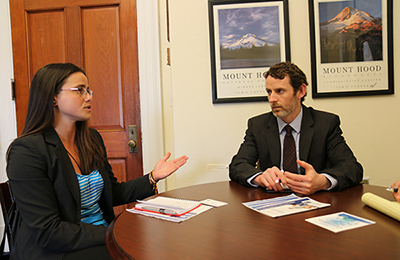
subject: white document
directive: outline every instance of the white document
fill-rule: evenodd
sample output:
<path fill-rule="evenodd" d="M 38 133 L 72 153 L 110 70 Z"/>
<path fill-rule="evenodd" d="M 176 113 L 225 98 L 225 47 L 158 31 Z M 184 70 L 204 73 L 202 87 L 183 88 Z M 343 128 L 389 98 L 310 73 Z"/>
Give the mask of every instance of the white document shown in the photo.
<path fill-rule="evenodd" d="M 278 197 L 270 199 L 259 200 L 250 202 L 243 203 L 243 205 L 251 209 L 274 218 L 277 217 L 293 214 L 302 212 L 316 209 L 330 206 L 330 203 L 322 203 L 312 199 L 308 197 L 301 197 L 291 194 L 292 195 Z"/>
<path fill-rule="evenodd" d="M 207 199 L 200 201 L 203 205 L 206 205 L 214 207 L 219 207 L 227 205 L 228 203 L 215 200 L 211 199 Z"/>
<path fill-rule="evenodd" d="M 138 202 L 135 206 L 136 209 L 139 210 L 154 212 L 167 214 L 172 215 L 180 215 L 185 214 L 200 206 L 202 204 L 198 201 L 181 199 L 168 197 L 159 196 L 153 199 L 145 200 L 138 200 Z"/>
<path fill-rule="evenodd" d="M 375 222 L 370 220 L 365 219 L 348 213 L 342 212 L 337 213 L 306 219 L 306 221 L 313 224 L 331 231 L 335 233 L 352 229 L 366 226 L 371 224 L 375 224 Z"/>
<path fill-rule="evenodd" d="M 139 210 L 134 208 L 130 209 L 127 209 L 127 211 L 133 213 L 160 219 L 178 223 L 184 221 L 188 219 L 196 216 L 212 208 L 213 207 L 202 205 L 201 206 L 183 215 L 179 216 L 175 216 L 153 212 Z"/>

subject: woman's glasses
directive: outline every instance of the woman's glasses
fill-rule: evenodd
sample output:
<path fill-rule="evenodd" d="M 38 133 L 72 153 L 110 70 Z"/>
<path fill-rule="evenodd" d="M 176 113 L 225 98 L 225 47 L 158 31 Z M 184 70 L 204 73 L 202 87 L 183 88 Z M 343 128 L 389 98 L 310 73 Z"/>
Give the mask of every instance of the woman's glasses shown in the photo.
<path fill-rule="evenodd" d="M 86 96 L 89 92 L 89 95 L 93 97 L 93 90 L 92 90 L 88 88 L 90 87 L 86 88 L 82 86 L 78 87 L 76 87 L 64 89 L 59 90 L 61 91 L 63 90 L 67 90 L 76 91 L 79 95 L 83 96 Z"/>

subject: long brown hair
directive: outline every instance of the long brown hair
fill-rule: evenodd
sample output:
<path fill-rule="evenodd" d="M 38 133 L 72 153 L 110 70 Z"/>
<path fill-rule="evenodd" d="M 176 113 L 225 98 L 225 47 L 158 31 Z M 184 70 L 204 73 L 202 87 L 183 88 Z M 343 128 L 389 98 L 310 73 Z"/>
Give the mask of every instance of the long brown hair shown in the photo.
<path fill-rule="evenodd" d="M 59 93 L 67 78 L 72 74 L 76 72 L 80 72 L 86 75 L 84 70 L 71 63 L 52 63 L 44 66 L 37 71 L 32 80 L 29 92 L 29 99 L 25 124 L 20 136 L 14 140 L 31 135 L 41 134 L 53 127 L 54 117 L 54 112 L 53 97 Z M 82 174 L 88 174 L 96 168 L 103 166 L 106 160 L 102 143 L 89 128 L 87 121 L 78 121 L 76 124 L 76 142 L 78 149 L 81 166 Z M 7 163 L 9 160 L 9 152 L 14 142 L 12 142 L 7 151 Z"/>

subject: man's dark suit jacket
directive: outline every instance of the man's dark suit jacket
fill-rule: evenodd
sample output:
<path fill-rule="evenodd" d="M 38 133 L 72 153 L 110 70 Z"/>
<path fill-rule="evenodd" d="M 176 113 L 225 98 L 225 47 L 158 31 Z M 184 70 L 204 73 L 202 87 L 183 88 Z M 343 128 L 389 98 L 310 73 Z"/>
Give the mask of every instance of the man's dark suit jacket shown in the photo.
<path fill-rule="evenodd" d="M 325 173 L 334 177 L 338 182 L 337 186 L 332 190 L 339 191 L 360 183 L 363 175 L 363 171 L 362 166 L 358 163 L 351 150 L 346 143 L 342 135 L 342 131 L 340 127 L 340 120 L 338 116 L 330 113 L 316 110 L 310 107 L 303 106 L 303 116 L 301 125 L 299 155 L 299 159 L 311 164 L 318 173 Z M 270 112 L 249 119 L 244 141 L 241 145 L 238 152 L 233 158 L 229 168 L 229 175 L 232 180 L 247 186 L 251 187 L 247 181 L 248 178 L 259 172 L 275 166 L 279 168 L 281 160 L 281 148 L 277 118 Z M 305 174 L 304 168 L 301 168 L 301 174 Z M 255 167 L 259 160 L 259 169 Z"/>
<path fill-rule="evenodd" d="M 28 136 L 18 139 L 13 144 L 10 152 L 7 170 L 11 189 L 21 218 L 19 227 L 12 227 L 17 229 L 15 250 L 12 255 L 12 259 L 62 259 L 65 252 L 78 250 L 93 246 L 104 245 L 107 227 L 81 223 L 81 201 L 79 184 L 73 166 L 63 145 L 53 128 L 42 134 Z M 104 179 L 104 187 L 99 203 L 105 219 L 109 224 L 114 218 L 113 206 L 119 205 L 135 201 L 137 199 L 142 199 L 154 194 L 147 174 L 135 180 L 119 184 L 113 174 L 111 167 L 108 163 L 105 167 L 98 169 Z M 98 139 L 103 142 L 99 133 L 91 129 Z"/>

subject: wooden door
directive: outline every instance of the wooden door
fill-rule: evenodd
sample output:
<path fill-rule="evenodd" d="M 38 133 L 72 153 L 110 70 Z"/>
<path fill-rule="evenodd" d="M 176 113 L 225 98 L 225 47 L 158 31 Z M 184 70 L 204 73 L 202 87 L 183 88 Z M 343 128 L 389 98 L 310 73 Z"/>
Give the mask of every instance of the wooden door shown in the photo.
<path fill-rule="evenodd" d="M 143 172 L 142 160 L 138 70 L 136 0 L 10 0 L 15 85 L 18 134 L 22 131 L 26 115 L 28 100 L 29 85 L 33 76 L 38 69 L 46 64 L 56 62 L 71 62 L 83 68 L 87 74 L 90 88 L 94 91 L 92 106 L 92 118 L 89 125 L 98 130 L 104 138 L 110 163 L 116 176 L 120 181 L 124 181 L 141 176 Z M 128 128 L 131 124 L 137 127 L 137 153 L 130 153 L 128 145 Z"/>

